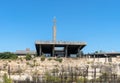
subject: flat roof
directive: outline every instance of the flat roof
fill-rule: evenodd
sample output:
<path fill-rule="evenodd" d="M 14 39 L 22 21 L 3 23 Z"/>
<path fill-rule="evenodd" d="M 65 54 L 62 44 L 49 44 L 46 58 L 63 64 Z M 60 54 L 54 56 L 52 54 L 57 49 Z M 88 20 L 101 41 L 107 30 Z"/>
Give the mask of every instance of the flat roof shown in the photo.
<path fill-rule="evenodd" d="M 16 51 L 15 54 L 35 54 L 37 52 L 33 51 L 24 51 L 20 50 L 22 51 Z"/>
<path fill-rule="evenodd" d="M 93 53 L 88 55 L 93 56 L 95 55 L 96 56 L 112 56 L 117 57 L 115 56 L 120 56 L 120 52 L 107 52 L 103 53 Z"/>
<path fill-rule="evenodd" d="M 51 44 L 64 45 L 86 45 L 86 43 L 84 42 L 74 42 L 62 41 L 54 41 L 56 42 L 52 41 L 36 41 L 35 44 L 44 44 L 48 45 L 46 44 L 51 45 L 49 44 L 53 45 Z"/>
<path fill-rule="evenodd" d="M 92 54 L 99 55 L 105 55 L 103 54 L 112 55 L 120 55 L 120 52 L 106 52 L 104 53 L 94 53 Z"/>

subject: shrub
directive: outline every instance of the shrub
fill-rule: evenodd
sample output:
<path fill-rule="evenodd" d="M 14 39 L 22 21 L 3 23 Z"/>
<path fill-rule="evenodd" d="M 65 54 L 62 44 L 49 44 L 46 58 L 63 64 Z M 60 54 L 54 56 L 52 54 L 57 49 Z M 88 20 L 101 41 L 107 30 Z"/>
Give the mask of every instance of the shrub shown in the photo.
<path fill-rule="evenodd" d="M 27 60 L 31 60 L 32 58 L 30 54 L 27 54 L 25 58 Z"/>
<path fill-rule="evenodd" d="M 11 61 L 12 60 L 9 60 L 9 64 Z"/>
<path fill-rule="evenodd" d="M 19 60 L 22 62 L 23 62 L 23 60 L 20 56 Z"/>
<path fill-rule="evenodd" d="M 66 83 L 71 83 L 72 79 L 71 78 L 67 78 L 66 81 Z"/>
<path fill-rule="evenodd" d="M 44 80 L 48 83 L 60 83 L 61 81 L 61 79 L 59 77 L 53 76 L 49 73 L 47 72 L 46 71 Z"/>
<path fill-rule="evenodd" d="M 52 70 L 52 73 L 59 73 L 59 69 L 57 68 L 56 68 Z"/>
<path fill-rule="evenodd" d="M 82 83 L 80 82 L 84 83 L 82 82 L 89 80 L 86 78 L 80 77 L 82 78 L 78 78 L 77 81 L 78 83 Z"/>
<path fill-rule="evenodd" d="M 5 52 L 0 54 L 0 59 L 17 59 L 19 57 L 13 53 L 9 52 Z"/>
<path fill-rule="evenodd" d="M 90 64 L 92 62 L 87 62 L 87 64 Z"/>
<path fill-rule="evenodd" d="M 41 57 L 41 61 L 45 61 L 45 56 L 43 54 Z"/>
<path fill-rule="evenodd" d="M 11 79 L 8 78 L 7 74 L 4 74 L 3 78 L 3 82 L 6 83 L 13 83 Z"/>
<path fill-rule="evenodd" d="M 51 59 L 53 58 L 48 58 L 49 61 L 53 60 Z"/>
<path fill-rule="evenodd" d="M 35 67 L 36 63 L 36 60 L 35 59 L 33 61 Z"/>
<path fill-rule="evenodd" d="M 60 63 L 64 60 L 61 58 L 57 58 L 53 60 L 60 62 Z"/>
<path fill-rule="evenodd" d="M 26 62 L 26 65 L 30 65 L 30 63 L 28 62 Z"/>

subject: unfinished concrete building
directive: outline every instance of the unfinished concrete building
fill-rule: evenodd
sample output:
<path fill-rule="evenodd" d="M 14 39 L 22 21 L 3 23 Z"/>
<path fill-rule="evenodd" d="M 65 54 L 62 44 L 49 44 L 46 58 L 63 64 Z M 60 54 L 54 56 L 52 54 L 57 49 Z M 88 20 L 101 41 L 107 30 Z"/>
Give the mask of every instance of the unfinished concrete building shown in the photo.
<path fill-rule="evenodd" d="M 35 44 L 37 55 L 40 56 L 44 54 L 50 56 L 54 57 L 55 56 L 69 57 L 73 55 L 77 55 L 77 53 L 79 53 L 82 48 L 84 48 L 86 45 L 86 43 L 82 42 L 71 42 L 67 41 L 69 42 L 65 41 L 56 41 L 56 19 L 54 19 L 53 34 L 53 40 L 51 41 L 36 41 Z"/>

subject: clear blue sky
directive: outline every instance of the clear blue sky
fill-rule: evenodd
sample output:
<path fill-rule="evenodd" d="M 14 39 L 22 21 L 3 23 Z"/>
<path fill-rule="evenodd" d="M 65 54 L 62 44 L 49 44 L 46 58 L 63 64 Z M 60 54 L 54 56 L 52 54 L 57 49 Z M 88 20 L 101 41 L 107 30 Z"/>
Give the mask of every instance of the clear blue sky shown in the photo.
<path fill-rule="evenodd" d="M 35 50 L 35 48 L 34 44 L 36 40 L 52 40 L 52 35 L 53 17 L 56 16 L 57 20 L 57 40 L 70 41 L 82 41 L 87 42 L 87 46 L 82 50 L 86 53 L 90 52 L 89 53 L 93 52 L 97 50 L 110 51 L 120 51 L 120 1 L 118 0 L 0 0 L 0 52 L 7 51 L 11 51 L 13 52 L 17 50 L 24 50 L 25 48 L 29 48 L 33 50 Z"/>

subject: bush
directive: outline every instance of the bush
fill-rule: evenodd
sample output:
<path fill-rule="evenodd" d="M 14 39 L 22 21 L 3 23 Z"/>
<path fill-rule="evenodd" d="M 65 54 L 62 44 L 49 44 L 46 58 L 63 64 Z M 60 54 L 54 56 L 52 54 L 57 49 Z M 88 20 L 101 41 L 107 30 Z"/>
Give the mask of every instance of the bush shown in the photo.
<path fill-rule="evenodd" d="M 27 54 L 25 58 L 27 60 L 31 60 L 32 58 L 30 54 Z"/>
<path fill-rule="evenodd" d="M 48 58 L 49 61 L 53 60 L 51 59 L 53 58 Z"/>
<path fill-rule="evenodd" d="M 44 80 L 48 83 L 60 83 L 61 81 L 61 79 L 59 77 L 53 76 L 49 73 L 47 72 L 46 71 Z"/>
<path fill-rule="evenodd" d="M 17 59 L 19 57 L 13 53 L 9 52 L 5 52 L 0 54 L 0 59 Z"/>
<path fill-rule="evenodd" d="M 45 61 L 45 56 L 43 54 L 41 57 L 41 61 Z"/>
<path fill-rule="evenodd" d="M 30 63 L 28 62 L 26 62 L 26 65 L 30 65 Z"/>
<path fill-rule="evenodd" d="M 20 56 L 19 60 L 22 62 L 23 60 Z"/>
<path fill-rule="evenodd" d="M 12 80 L 8 78 L 7 74 L 4 74 L 3 79 L 4 83 L 13 83 Z"/>
<path fill-rule="evenodd" d="M 60 63 L 64 60 L 61 58 L 57 58 L 53 60 L 60 62 Z"/>
<path fill-rule="evenodd" d="M 56 68 L 52 70 L 52 73 L 59 73 L 59 69 L 57 68 Z"/>
<path fill-rule="evenodd" d="M 83 77 L 81 77 L 77 79 L 77 83 L 84 83 L 88 82 L 88 79 Z"/>
<path fill-rule="evenodd" d="M 66 83 L 71 83 L 72 79 L 71 78 L 67 78 L 66 81 Z"/>

